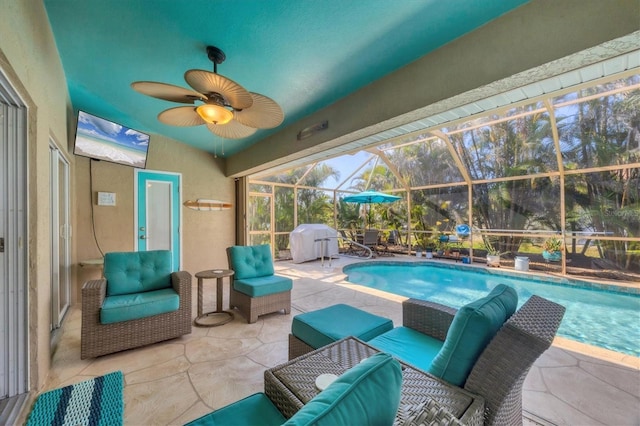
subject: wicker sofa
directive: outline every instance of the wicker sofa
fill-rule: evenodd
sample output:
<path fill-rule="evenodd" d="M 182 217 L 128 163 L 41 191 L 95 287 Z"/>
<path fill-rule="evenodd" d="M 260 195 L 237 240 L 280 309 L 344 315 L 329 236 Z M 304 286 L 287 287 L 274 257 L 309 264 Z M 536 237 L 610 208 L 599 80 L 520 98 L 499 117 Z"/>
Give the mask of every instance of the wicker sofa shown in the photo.
<path fill-rule="evenodd" d="M 535 361 L 552 343 L 565 311 L 564 307 L 543 298 L 534 295 L 505 322 L 477 359 L 464 383 L 460 387 L 485 399 L 484 425 L 517 425 L 522 423 L 522 385 L 527 374 Z M 403 326 L 428 336 L 444 341 L 458 309 L 423 300 L 409 299 L 403 302 Z M 432 401 L 425 401 L 422 411 L 417 410 L 406 424 L 412 425 L 427 424 L 435 420 L 440 424 L 458 424 L 458 420 L 447 414 L 445 410 Z M 290 334 L 290 350 L 295 356 L 315 349 Z M 397 348 L 404 346 L 402 341 L 396 341 Z M 374 339 L 369 342 L 372 346 L 376 347 Z M 410 345 L 414 342 L 405 342 Z"/>
<path fill-rule="evenodd" d="M 147 252 L 135 252 L 107 253 L 105 257 L 105 278 L 87 281 L 82 289 L 81 359 L 91 358 L 142 346 L 178 337 L 191 332 L 191 305 L 192 277 L 187 271 L 170 272 L 170 251 L 149 251 Z M 151 286 L 160 287 L 171 299 L 172 306 L 161 306 L 160 310 L 168 312 L 156 313 L 151 310 L 148 315 L 140 314 L 146 308 L 134 305 L 139 301 L 135 298 L 143 293 L 153 293 L 154 289 L 143 288 L 150 281 L 156 282 Z M 108 288 L 111 282 L 125 278 L 124 282 L 120 280 L 120 292 L 131 296 L 130 301 L 116 303 L 123 309 L 117 310 L 110 319 L 104 309 L 105 302 L 111 293 Z M 122 321 L 114 316 L 123 315 Z M 133 315 L 136 319 L 125 319 Z M 152 298 L 157 301 L 158 297 Z M 177 297 L 170 294 L 175 293 Z"/>

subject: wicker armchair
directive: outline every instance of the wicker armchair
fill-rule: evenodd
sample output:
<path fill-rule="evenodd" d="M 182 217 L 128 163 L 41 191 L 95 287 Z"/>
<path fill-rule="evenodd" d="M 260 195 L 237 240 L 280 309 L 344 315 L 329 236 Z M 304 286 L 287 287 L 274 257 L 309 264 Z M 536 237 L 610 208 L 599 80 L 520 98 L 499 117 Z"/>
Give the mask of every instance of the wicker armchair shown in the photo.
<path fill-rule="evenodd" d="M 465 390 L 481 396 L 485 399 L 484 425 L 522 425 L 522 385 L 527 374 L 535 361 L 551 344 L 564 314 L 565 307 L 534 295 L 505 323 L 481 354 L 470 373 L 464 385 Z M 403 325 L 439 339 L 444 340 L 457 309 L 426 301 L 410 299 L 403 303 Z M 424 412 L 418 412 L 405 424 L 410 425 L 432 424 L 428 420 L 434 409 L 425 405 Z M 446 422 L 437 424 L 454 424 Z"/>
<path fill-rule="evenodd" d="M 108 279 L 91 280 L 85 283 L 82 289 L 82 319 L 81 342 L 81 359 L 91 358 L 150 344 L 178 337 L 185 334 L 191 333 L 191 289 L 192 277 L 187 271 L 170 273 L 171 288 L 179 295 L 179 306 L 177 310 L 141 318 L 104 324 L 101 320 L 101 310 L 107 294 Z M 109 252 L 105 258 L 105 269 L 107 266 Z"/>
<path fill-rule="evenodd" d="M 292 282 L 291 278 L 275 275 L 270 244 L 249 246 L 232 246 L 227 248 L 227 253 L 229 268 L 234 271 L 234 275 L 230 277 L 231 281 L 229 302 L 231 308 L 237 308 L 246 319 L 248 323 L 255 323 L 259 316 L 282 311 L 286 314 L 291 313 L 291 296 Z"/>

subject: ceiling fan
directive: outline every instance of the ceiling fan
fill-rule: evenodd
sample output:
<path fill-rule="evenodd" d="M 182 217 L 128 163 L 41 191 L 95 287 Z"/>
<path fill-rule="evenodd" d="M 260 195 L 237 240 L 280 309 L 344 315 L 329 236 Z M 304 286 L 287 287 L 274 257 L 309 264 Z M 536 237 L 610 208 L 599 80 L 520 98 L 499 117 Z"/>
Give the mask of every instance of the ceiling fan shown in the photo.
<path fill-rule="evenodd" d="M 283 111 L 275 101 L 261 94 L 250 92 L 232 80 L 217 73 L 217 65 L 223 63 L 226 57 L 223 51 L 213 45 L 206 48 L 208 57 L 213 63 L 213 72 L 202 70 L 192 69 L 185 72 L 184 79 L 194 90 L 160 82 L 140 81 L 131 83 L 131 87 L 138 92 L 153 97 L 173 102 L 192 104 L 201 103 L 197 106 L 183 106 L 171 108 L 161 112 L 158 116 L 158 120 L 165 124 L 176 126 L 189 126 L 206 125 L 211 132 L 220 137 L 230 139 L 238 139 L 250 136 L 259 128 L 275 128 L 284 121 Z"/>

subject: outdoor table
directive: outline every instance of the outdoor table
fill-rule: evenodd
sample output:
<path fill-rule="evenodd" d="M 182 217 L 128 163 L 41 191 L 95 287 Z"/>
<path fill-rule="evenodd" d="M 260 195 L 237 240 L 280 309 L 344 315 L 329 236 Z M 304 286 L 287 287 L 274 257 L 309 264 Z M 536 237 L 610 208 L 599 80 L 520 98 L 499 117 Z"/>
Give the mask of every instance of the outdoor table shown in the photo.
<path fill-rule="evenodd" d="M 354 337 L 348 337 L 296 358 L 288 362 L 265 371 L 264 379 L 265 393 L 283 414 L 289 418 L 321 391 L 314 384 L 317 376 L 328 373 L 339 375 L 368 357 L 380 351 Z M 395 424 L 402 424 L 407 418 L 415 407 L 432 399 L 464 423 L 472 425 L 483 424 L 484 398 L 449 384 L 405 363 L 401 363 L 403 379 L 400 405 L 396 418 Z"/>
<path fill-rule="evenodd" d="M 234 316 L 232 312 L 223 310 L 223 278 L 233 276 L 235 271 L 224 269 L 218 269 L 216 270 L 207 270 L 196 273 L 195 275 L 198 281 L 198 297 L 197 316 L 194 321 L 197 326 L 210 327 L 223 325 L 233 320 Z M 216 278 L 216 310 L 211 312 L 205 313 L 203 311 L 203 280 Z M 208 322 L 204 320 L 215 316 L 219 316 L 220 317 L 217 322 Z"/>

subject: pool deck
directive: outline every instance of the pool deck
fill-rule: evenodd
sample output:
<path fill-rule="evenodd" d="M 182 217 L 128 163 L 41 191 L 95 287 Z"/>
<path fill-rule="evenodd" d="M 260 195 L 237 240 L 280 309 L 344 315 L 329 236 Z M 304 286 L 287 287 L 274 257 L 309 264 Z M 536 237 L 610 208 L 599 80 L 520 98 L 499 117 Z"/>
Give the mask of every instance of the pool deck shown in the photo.
<path fill-rule="evenodd" d="M 248 324 L 237 312 L 233 321 L 223 326 L 208 328 L 194 327 L 191 334 L 177 339 L 90 360 L 80 360 L 80 308 L 74 305 L 65 323 L 58 347 L 53 357 L 51 374 L 43 391 L 74 383 L 116 370 L 122 370 L 125 376 L 125 425 L 174 425 L 183 424 L 216 409 L 253 393 L 263 391 L 263 371 L 287 361 L 287 338 L 294 315 L 338 303 L 347 303 L 373 313 L 391 318 L 396 326 L 402 323 L 401 302 L 406 298 L 345 282 L 341 267 L 358 260 L 342 257 L 321 265 L 320 260 L 299 264 L 276 262 L 276 272 L 294 278 L 291 315 L 273 314 L 260 317 L 255 324 Z M 523 403 L 523 421 L 525 425 L 640 425 L 640 358 L 630 356 L 558 338 L 550 349 L 537 360 L 524 382 Z M 215 307 L 215 291 L 205 292 L 205 309 Z M 404 256 L 376 259 L 416 261 Z M 194 316 L 196 300 L 196 283 L 194 279 Z"/>

